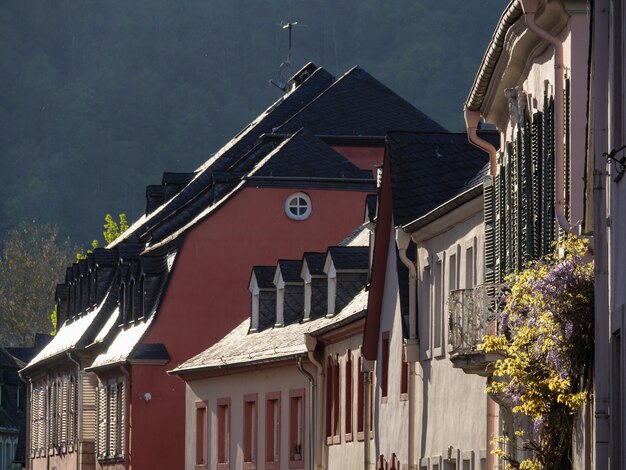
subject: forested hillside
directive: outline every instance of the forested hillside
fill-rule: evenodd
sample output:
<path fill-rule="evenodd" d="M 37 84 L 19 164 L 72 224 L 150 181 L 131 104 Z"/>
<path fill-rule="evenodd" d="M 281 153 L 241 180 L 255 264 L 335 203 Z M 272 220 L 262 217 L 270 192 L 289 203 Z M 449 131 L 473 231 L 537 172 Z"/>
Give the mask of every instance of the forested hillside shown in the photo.
<path fill-rule="evenodd" d="M 280 90 L 267 84 L 287 55 L 287 34 L 279 25 L 283 21 L 299 21 L 294 29 L 292 62 L 295 69 L 311 60 L 337 75 L 357 64 L 451 130 L 462 130 L 462 106 L 499 14 L 507 3 L 502 0 L 463 1 L 401 0 L 97 0 L 23 0 L 1 2 L 0 16 L 0 239 L 6 230 L 24 219 L 56 223 L 62 232 L 83 245 L 100 235 L 104 213 L 126 212 L 131 220 L 144 211 L 144 186 L 159 182 L 162 171 L 192 171 L 236 132 L 280 95 Z"/>

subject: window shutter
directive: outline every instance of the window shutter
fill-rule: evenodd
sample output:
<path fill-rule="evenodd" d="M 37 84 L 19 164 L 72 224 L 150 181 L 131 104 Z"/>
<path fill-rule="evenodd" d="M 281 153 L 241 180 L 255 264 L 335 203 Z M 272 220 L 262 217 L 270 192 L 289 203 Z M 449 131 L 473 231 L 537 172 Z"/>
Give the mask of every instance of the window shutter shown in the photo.
<path fill-rule="evenodd" d="M 505 172 L 506 176 L 505 183 L 505 195 L 506 199 L 505 206 L 505 231 L 506 235 L 505 242 L 505 258 L 506 264 L 505 271 L 505 275 L 510 273 L 514 268 L 513 264 L 514 242 L 512 235 L 514 233 L 512 224 L 514 220 L 512 216 L 513 206 L 513 191 L 512 180 L 513 176 L 512 171 L 513 170 L 512 157 L 513 149 L 510 143 L 507 147 Z"/>
<path fill-rule="evenodd" d="M 543 168 L 541 156 L 542 154 L 542 116 L 541 112 L 537 112 L 533 115 L 531 133 L 531 154 L 532 178 L 532 207 L 534 228 L 533 247 L 532 255 L 534 259 L 540 258 L 543 254 L 542 228 L 544 223 L 543 219 L 545 216 L 543 210 Z"/>
<path fill-rule="evenodd" d="M 108 395 L 107 397 L 109 406 L 108 409 L 108 423 L 107 432 L 108 436 L 107 451 L 107 456 L 111 457 L 115 455 L 117 440 L 116 428 L 117 424 L 117 409 L 116 384 L 112 384 L 107 388 Z"/>
<path fill-rule="evenodd" d="M 123 381 L 119 383 L 118 390 L 119 390 L 118 397 L 118 409 L 119 413 L 118 428 L 119 432 L 118 439 L 118 448 L 119 450 L 118 455 L 123 456 L 125 451 L 125 431 L 126 409 L 126 383 L 124 379 Z"/>
<path fill-rule="evenodd" d="M 494 180 L 492 176 L 486 176 L 483 182 L 483 194 L 484 216 L 485 238 L 485 282 L 490 284 L 495 282 L 496 249 L 494 231 L 495 231 L 494 202 Z"/>
<path fill-rule="evenodd" d="M 69 403 L 69 379 L 66 375 L 62 380 L 61 384 L 60 409 L 61 416 L 60 425 L 60 445 L 67 445 L 68 418 L 69 412 L 68 413 Z"/>
<path fill-rule="evenodd" d="M 548 98 L 547 91 L 544 94 L 544 111 L 543 134 L 544 138 L 543 155 L 544 181 L 544 205 L 543 210 L 545 214 L 545 224 L 543 228 L 543 236 L 544 242 L 543 247 L 543 254 L 551 253 L 552 249 L 551 245 L 555 235 L 554 230 L 555 223 L 554 200 L 554 179 L 555 175 L 554 170 L 554 126 L 553 122 L 554 116 L 554 107 L 553 98 Z"/>
<path fill-rule="evenodd" d="M 107 395 L 105 386 L 98 386 L 97 393 L 97 414 L 96 443 L 96 452 L 98 457 L 102 458 L 106 456 L 106 434 L 107 422 L 106 416 L 107 408 Z"/>

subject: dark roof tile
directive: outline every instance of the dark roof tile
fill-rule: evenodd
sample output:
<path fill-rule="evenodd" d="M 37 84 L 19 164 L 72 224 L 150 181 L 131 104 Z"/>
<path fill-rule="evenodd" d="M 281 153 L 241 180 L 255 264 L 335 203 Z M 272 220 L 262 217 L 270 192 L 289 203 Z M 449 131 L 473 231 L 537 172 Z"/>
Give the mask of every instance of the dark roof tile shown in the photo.
<path fill-rule="evenodd" d="M 277 132 L 292 133 L 304 127 L 319 135 L 341 135 L 384 136 L 390 130 L 424 131 L 443 132 L 444 128 L 366 72 L 358 66 L 348 71 L 331 86 L 279 128 Z"/>
<path fill-rule="evenodd" d="M 334 266 L 337 271 L 346 270 L 367 270 L 369 266 L 369 247 L 363 246 L 336 246 L 334 247 L 329 247 L 328 252 L 332 259 Z"/>

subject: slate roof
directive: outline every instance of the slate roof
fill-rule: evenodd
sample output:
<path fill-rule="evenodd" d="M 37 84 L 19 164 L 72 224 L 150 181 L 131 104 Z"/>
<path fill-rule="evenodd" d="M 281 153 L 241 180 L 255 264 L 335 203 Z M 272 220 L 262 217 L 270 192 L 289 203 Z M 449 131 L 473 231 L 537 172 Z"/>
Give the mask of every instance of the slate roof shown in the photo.
<path fill-rule="evenodd" d="M 303 259 L 306 260 L 307 266 L 309 271 L 312 276 L 323 276 L 324 272 L 323 270 L 326 257 L 326 253 L 306 252 L 303 255 Z"/>
<path fill-rule="evenodd" d="M 299 86 L 282 96 L 227 143 L 206 162 L 196 170 L 194 179 L 187 184 L 183 190 L 146 216 L 142 217 L 128 228 L 125 233 L 108 246 L 114 246 L 128 238 L 135 238 L 144 235 L 146 231 L 168 220 L 183 207 L 187 208 L 190 202 L 208 192 L 212 185 L 212 173 L 226 171 L 244 155 L 253 148 L 262 134 L 271 133 L 290 116 L 296 112 L 318 95 L 333 82 L 334 77 L 321 67 L 313 71 L 314 65 L 308 64 L 293 76 L 306 72 L 307 79 L 299 82 Z M 201 206 L 206 207 L 206 200 Z"/>
<path fill-rule="evenodd" d="M 244 321 L 221 340 L 208 349 L 180 365 L 169 373 L 178 374 L 200 370 L 209 370 L 265 363 L 288 359 L 296 355 L 306 354 L 306 347 L 304 341 L 304 334 L 332 325 L 343 324 L 350 320 L 355 320 L 363 317 L 367 303 L 367 293 L 366 289 L 361 289 L 344 309 L 330 319 L 324 317 L 304 323 L 297 323 L 277 328 L 269 328 L 259 332 L 248 333 L 249 319 Z"/>
<path fill-rule="evenodd" d="M 94 321 L 100 310 L 106 303 L 107 296 L 99 306 L 90 310 L 83 315 L 71 321 L 66 321 L 61 327 L 48 345 L 27 364 L 26 369 L 29 369 L 45 360 L 66 352 L 74 348 L 83 338 Z"/>
<path fill-rule="evenodd" d="M 374 181 L 370 172 L 365 172 L 320 140 L 310 131 L 306 129 L 300 129 L 275 153 L 273 157 L 257 169 L 255 176 L 305 177 L 310 178 L 337 178 L 366 179 L 371 180 L 373 188 Z M 310 157 L 304 160 L 304 156 Z"/>
<path fill-rule="evenodd" d="M 488 161 L 488 157 L 486 153 L 469 143 L 465 133 L 433 134 L 397 132 L 390 132 L 387 137 L 387 149 L 389 156 L 392 183 L 394 226 L 403 225 L 421 216 L 456 194 L 476 177 Z M 480 135 L 494 140 L 492 135 L 482 134 Z"/>
<path fill-rule="evenodd" d="M 20 369 L 24 367 L 25 363 L 13 355 L 6 349 L 4 347 L 0 347 L 0 368 Z"/>
<path fill-rule="evenodd" d="M 303 283 L 301 276 L 302 262 L 301 260 L 279 260 L 277 263 L 277 269 L 281 269 L 280 270 L 284 283 Z"/>
<path fill-rule="evenodd" d="M 328 252 L 333 261 L 334 266 L 337 271 L 348 270 L 367 270 L 369 266 L 369 246 L 335 246 L 333 247 L 329 247 Z"/>
<path fill-rule="evenodd" d="M 275 287 L 273 281 L 276 268 L 275 266 L 255 266 L 251 269 L 256 278 L 257 284 L 260 289 L 272 289 Z"/>
<path fill-rule="evenodd" d="M 370 237 L 370 232 L 366 229 L 365 225 L 361 225 L 340 242 L 337 246 L 365 246 L 369 247 Z"/>
<path fill-rule="evenodd" d="M 357 66 L 347 72 L 309 104 L 278 128 L 278 133 L 292 133 L 303 127 L 309 129 L 318 135 L 344 135 L 383 136 L 392 130 L 445 132 L 444 128 L 373 77 L 361 68 Z"/>

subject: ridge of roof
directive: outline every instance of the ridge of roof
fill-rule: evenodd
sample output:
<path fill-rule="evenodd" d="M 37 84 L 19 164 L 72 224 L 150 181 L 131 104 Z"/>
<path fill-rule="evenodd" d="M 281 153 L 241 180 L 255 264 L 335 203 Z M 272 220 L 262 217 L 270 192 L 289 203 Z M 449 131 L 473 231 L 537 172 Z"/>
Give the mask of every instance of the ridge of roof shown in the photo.
<path fill-rule="evenodd" d="M 292 132 L 305 126 L 317 134 L 331 135 L 360 135 L 383 136 L 391 129 L 408 129 L 416 131 L 447 131 L 444 127 L 437 123 L 399 95 L 376 79 L 360 67 L 356 66 L 346 72 L 318 96 L 278 128 L 277 132 Z M 331 134 L 322 130 L 321 125 L 325 129 L 331 129 Z"/>

